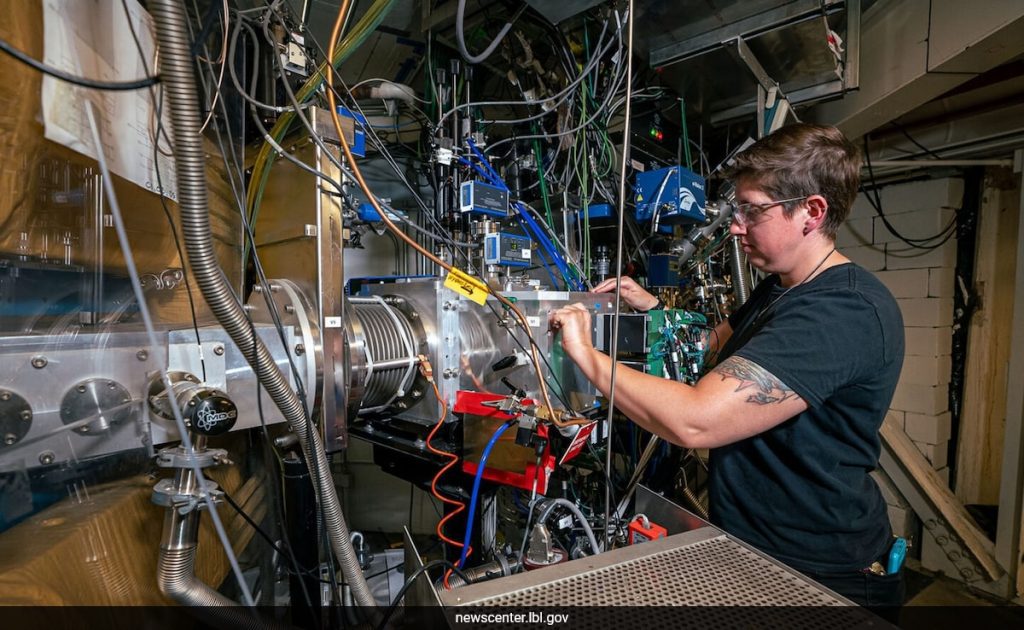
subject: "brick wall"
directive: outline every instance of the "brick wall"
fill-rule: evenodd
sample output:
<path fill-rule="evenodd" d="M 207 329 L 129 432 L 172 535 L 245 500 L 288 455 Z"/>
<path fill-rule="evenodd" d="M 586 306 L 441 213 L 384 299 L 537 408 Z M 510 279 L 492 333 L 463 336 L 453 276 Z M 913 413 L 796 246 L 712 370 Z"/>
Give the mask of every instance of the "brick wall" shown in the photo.
<path fill-rule="evenodd" d="M 890 231 L 864 196 L 859 195 L 848 219 L 837 235 L 837 247 L 843 254 L 872 272 L 890 289 L 900 306 L 905 324 L 906 354 L 900 380 L 888 415 L 902 427 L 938 472 L 948 480 L 947 448 L 951 433 L 951 419 L 948 407 L 948 389 L 950 377 L 954 279 L 956 244 L 953 237 L 935 250 L 917 250 L 909 247 Z M 903 236 L 909 238 L 926 238 L 938 233 L 952 220 L 955 208 L 959 207 L 963 192 L 963 180 L 947 178 L 886 186 L 881 191 L 882 207 L 891 225 Z M 912 534 L 909 507 L 883 476 L 878 478 L 887 502 L 894 529 L 901 535 Z"/>

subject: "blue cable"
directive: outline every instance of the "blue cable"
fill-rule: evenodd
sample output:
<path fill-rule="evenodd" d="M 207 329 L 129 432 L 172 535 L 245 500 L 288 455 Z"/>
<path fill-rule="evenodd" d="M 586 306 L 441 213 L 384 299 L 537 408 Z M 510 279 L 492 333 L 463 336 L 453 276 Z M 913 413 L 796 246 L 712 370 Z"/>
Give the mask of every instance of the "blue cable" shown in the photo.
<path fill-rule="evenodd" d="M 547 273 L 552 282 L 552 289 L 557 291 L 559 283 L 550 266 L 545 259 L 543 252 L 538 252 L 538 258 L 541 264 Z M 519 216 L 515 216 L 521 228 L 529 235 L 530 231 Z"/>
<path fill-rule="evenodd" d="M 490 179 L 487 173 L 478 165 L 463 157 L 459 157 L 458 162 L 474 169 L 480 177 L 494 185 Z"/>
<path fill-rule="evenodd" d="M 467 525 L 458 567 L 464 567 L 471 539 L 477 501 L 481 481 L 484 469 L 487 461 L 493 448 L 502 434 L 510 427 L 514 424 L 514 419 L 509 419 L 497 428 L 482 452 L 475 477 L 471 495 L 471 500 L 467 517 Z"/>
<path fill-rule="evenodd" d="M 528 233 L 532 233 L 534 240 L 538 241 L 543 249 L 558 269 L 563 278 L 568 289 L 582 290 L 582 283 L 569 271 L 567 262 L 558 252 L 554 245 L 525 208 L 520 201 L 513 205 L 526 222 Z M 491 165 L 484 154 L 479 150 L 472 138 L 467 138 L 467 145 L 480 162 L 484 171 L 476 164 L 460 156 L 459 161 L 473 167 L 482 178 L 492 185 L 508 191 L 508 187 Z"/>
<path fill-rule="evenodd" d="M 472 138 L 470 136 L 467 141 L 468 146 L 490 173 L 496 182 L 500 182 L 503 187 L 504 183 L 501 178 L 491 165 L 489 161 L 484 154 L 480 152 Z M 507 186 L 505 186 L 506 190 Z"/>

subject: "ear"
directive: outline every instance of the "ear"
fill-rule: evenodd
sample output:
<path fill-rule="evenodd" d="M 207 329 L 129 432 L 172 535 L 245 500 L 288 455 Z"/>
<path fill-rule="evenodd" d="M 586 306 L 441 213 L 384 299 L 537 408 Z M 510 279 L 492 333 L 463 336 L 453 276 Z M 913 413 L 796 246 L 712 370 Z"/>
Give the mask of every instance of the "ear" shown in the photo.
<path fill-rule="evenodd" d="M 822 195 L 816 194 L 808 197 L 805 201 L 804 205 L 806 209 L 803 232 L 804 235 L 808 235 L 822 225 L 828 214 L 828 202 Z"/>

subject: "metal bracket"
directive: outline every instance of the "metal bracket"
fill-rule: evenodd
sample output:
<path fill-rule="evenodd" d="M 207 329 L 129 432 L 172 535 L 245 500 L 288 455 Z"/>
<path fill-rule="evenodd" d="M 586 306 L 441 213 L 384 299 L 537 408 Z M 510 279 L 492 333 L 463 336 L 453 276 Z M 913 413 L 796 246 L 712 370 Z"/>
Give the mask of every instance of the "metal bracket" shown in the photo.
<path fill-rule="evenodd" d="M 165 448 L 158 453 L 156 461 L 157 465 L 164 468 L 186 469 L 192 467 L 194 463 L 203 468 L 232 463 L 228 456 L 228 452 L 223 449 L 206 449 L 198 453 L 189 453 L 179 446 L 174 448 Z"/>
<path fill-rule="evenodd" d="M 776 81 L 769 76 L 752 51 L 740 35 L 725 43 L 727 49 L 737 61 L 745 65 L 750 71 L 758 83 L 757 108 L 757 125 L 758 137 L 762 137 L 782 126 L 788 113 L 796 118 L 785 95 Z"/>
<path fill-rule="evenodd" d="M 195 510 L 202 510 L 206 505 L 206 501 L 201 491 L 197 487 L 193 492 L 187 493 L 178 492 L 174 479 L 167 478 L 158 482 L 154 487 L 151 499 L 154 504 L 166 507 L 172 507 L 182 515 L 187 514 Z M 208 487 L 210 498 L 215 504 L 223 501 L 224 493 L 214 481 L 207 479 L 205 483 Z"/>

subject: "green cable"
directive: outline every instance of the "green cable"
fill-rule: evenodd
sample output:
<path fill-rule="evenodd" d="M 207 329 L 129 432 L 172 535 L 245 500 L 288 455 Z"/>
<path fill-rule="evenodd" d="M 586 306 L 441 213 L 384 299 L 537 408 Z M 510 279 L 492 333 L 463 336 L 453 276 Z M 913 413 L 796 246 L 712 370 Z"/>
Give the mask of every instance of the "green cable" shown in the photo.
<path fill-rule="evenodd" d="M 334 66 L 336 70 L 377 28 L 393 7 L 397 0 L 377 0 L 343 39 L 337 45 L 333 52 Z M 249 224 L 255 228 L 264 191 L 270 172 L 270 168 L 276 157 L 276 152 L 270 144 L 265 141 L 256 157 L 247 197 Z M 325 76 L 328 60 L 325 60 L 296 93 L 296 99 L 301 105 L 309 101 L 325 82 Z M 280 144 L 297 117 L 294 112 L 285 112 L 278 119 L 268 134 Z M 249 252 L 249 241 L 243 244 L 243 261 L 247 260 Z"/>

